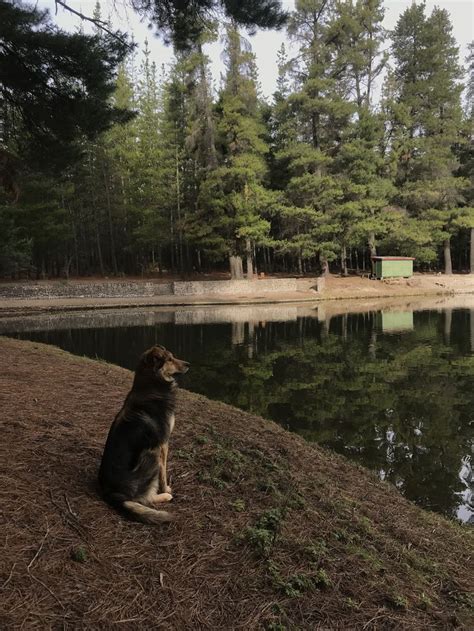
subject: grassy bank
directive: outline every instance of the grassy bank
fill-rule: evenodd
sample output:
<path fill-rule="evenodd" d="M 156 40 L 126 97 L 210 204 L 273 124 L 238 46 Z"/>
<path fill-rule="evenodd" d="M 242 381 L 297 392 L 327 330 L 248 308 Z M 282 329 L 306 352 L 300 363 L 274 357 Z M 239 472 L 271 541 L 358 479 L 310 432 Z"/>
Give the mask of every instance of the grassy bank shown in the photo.
<path fill-rule="evenodd" d="M 169 526 L 156 529 L 124 520 L 98 498 L 95 478 L 107 430 L 130 385 L 131 373 L 118 367 L 73 356 L 51 347 L 0 337 L 1 360 L 0 393 L 2 439 L 0 445 L 3 550 L 0 571 L 2 602 L 0 625 L 4 628 L 106 628 L 119 624 L 124 628 L 221 629 L 361 629 L 474 628 L 474 531 L 421 510 L 401 497 L 395 489 L 340 457 L 303 441 L 270 422 L 181 390 L 170 454 L 170 471 L 175 500 L 170 507 L 177 520 Z"/>

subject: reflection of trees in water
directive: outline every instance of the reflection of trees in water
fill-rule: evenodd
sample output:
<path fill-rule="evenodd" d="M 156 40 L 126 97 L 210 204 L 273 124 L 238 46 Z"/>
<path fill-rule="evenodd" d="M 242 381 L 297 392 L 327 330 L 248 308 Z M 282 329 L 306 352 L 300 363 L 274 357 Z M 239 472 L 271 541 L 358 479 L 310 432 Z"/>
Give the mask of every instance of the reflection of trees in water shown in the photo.
<path fill-rule="evenodd" d="M 328 336 L 314 320 L 300 321 L 298 325 L 271 324 L 255 327 L 252 344 L 255 357 L 249 360 L 249 331 L 241 346 L 209 353 L 210 361 L 206 371 L 193 377 L 193 388 L 273 419 L 306 437 L 330 447 L 379 472 L 398 487 L 407 497 L 428 508 L 454 515 L 459 499 L 459 464 L 474 434 L 471 418 L 474 401 L 474 357 L 461 355 L 445 342 L 447 319 L 453 319 L 450 328 L 455 329 L 456 315 L 455 311 L 449 318 L 440 318 L 438 314 L 420 314 L 415 331 L 399 335 L 376 334 L 375 319 L 365 316 L 333 318 Z M 213 386 L 208 386 L 212 374 Z"/>
<path fill-rule="evenodd" d="M 471 454 L 462 459 L 459 475 L 460 480 L 465 487 L 464 491 L 457 494 L 461 497 L 461 504 L 458 509 L 458 516 L 462 518 L 470 524 L 474 524 L 474 472 L 472 468 L 472 461 Z M 474 443 L 472 447 L 474 450 Z"/>

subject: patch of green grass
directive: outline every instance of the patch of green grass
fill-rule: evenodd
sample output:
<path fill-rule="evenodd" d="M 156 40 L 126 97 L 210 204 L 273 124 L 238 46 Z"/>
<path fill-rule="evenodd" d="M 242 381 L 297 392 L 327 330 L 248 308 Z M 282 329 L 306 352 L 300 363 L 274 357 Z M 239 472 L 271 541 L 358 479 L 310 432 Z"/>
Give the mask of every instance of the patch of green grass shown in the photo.
<path fill-rule="evenodd" d="M 361 606 L 360 603 L 359 603 L 352 598 L 350 597 L 346 597 L 345 599 L 345 603 L 348 608 L 357 611 L 359 611 Z"/>
<path fill-rule="evenodd" d="M 88 559 L 88 557 L 86 549 L 82 546 L 77 546 L 71 550 L 70 555 L 72 560 L 79 563 L 85 563 Z"/>
<path fill-rule="evenodd" d="M 457 588 L 453 586 L 453 589 L 446 590 L 449 598 L 458 606 L 469 611 L 474 611 L 474 593 L 462 591 Z"/>
<path fill-rule="evenodd" d="M 310 561 L 314 563 L 318 563 L 327 555 L 328 551 L 327 545 L 325 540 L 321 539 L 322 540 L 315 541 L 308 545 L 304 549 L 304 554 Z"/>
<path fill-rule="evenodd" d="M 267 493 L 275 494 L 279 494 L 279 491 L 277 485 L 272 480 L 268 479 L 264 479 L 257 481 L 257 490 Z"/>
<path fill-rule="evenodd" d="M 352 532 L 350 532 L 343 528 L 339 528 L 332 533 L 335 539 L 343 543 L 352 543 L 360 539 L 358 535 Z"/>
<path fill-rule="evenodd" d="M 423 591 L 419 597 L 419 602 L 418 606 L 423 610 L 427 610 L 433 607 L 433 603 L 431 599 L 430 599 Z"/>
<path fill-rule="evenodd" d="M 220 478 L 213 475 L 206 471 L 201 471 L 197 473 L 197 478 L 200 482 L 207 483 L 220 490 L 226 489 L 227 483 Z"/>
<path fill-rule="evenodd" d="M 195 442 L 196 442 L 200 445 L 207 444 L 210 442 L 208 437 L 201 435 L 195 437 Z"/>
<path fill-rule="evenodd" d="M 306 501 L 304 497 L 299 493 L 296 493 L 292 495 L 288 498 L 287 505 L 290 508 L 300 510 L 306 507 Z"/>
<path fill-rule="evenodd" d="M 195 452 L 194 450 L 190 450 L 178 449 L 180 448 L 173 450 L 173 456 L 174 456 L 182 460 L 184 460 L 188 461 L 195 458 Z"/>
<path fill-rule="evenodd" d="M 272 617 L 271 619 L 267 620 L 263 623 L 263 628 L 267 631 L 287 631 L 290 627 L 294 631 L 296 631 L 296 627 L 293 626 L 289 627 L 288 624 L 289 618 L 288 614 L 283 606 L 279 602 L 274 602 L 271 606 L 270 610 Z"/>
<path fill-rule="evenodd" d="M 284 514 L 282 510 L 277 508 L 266 511 L 259 518 L 254 526 L 248 526 L 243 532 L 239 538 L 249 546 L 257 557 L 264 558 L 268 558 L 273 547 L 283 522 Z"/>
<path fill-rule="evenodd" d="M 266 622 L 265 627 L 264 627 L 266 631 L 287 631 L 287 627 L 283 624 L 279 622 L 272 621 L 267 623 Z"/>
<path fill-rule="evenodd" d="M 270 562 L 268 565 L 268 569 L 272 582 L 273 588 L 287 597 L 292 598 L 296 598 L 301 597 L 304 593 L 318 589 L 323 589 L 330 586 L 331 582 L 325 570 L 319 569 L 315 572 L 306 574 L 302 573 L 296 573 L 287 577 L 283 577 L 277 565 Z"/>
<path fill-rule="evenodd" d="M 357 556 L 365 561 L 374 569 L 378 571 L 383 570 L 384 566 L 382 562 L 378 556 L 376 551 L 372 551 L 366 548 L 359 546 L 353 545 L 348 548 L 348 552 L 353 554 Z"/>
<path fill-rule="evenodd" d="M 246 459 L 242 453 L 236 449 L 221 447 L 217 449 L 214 458 L 215 462 L 220 463 L 224 463 L 239 464 L 243 463 Z"/>
<path fill-rule="evenodd" d="M 364 533 L 369 534 L 373 534 L 375 531 L 372 523 L 367 517 L 363 516 L 358 520 L 357 524 Z"/>
<path fill-rule="evenodd" d="M 222 490 L 230 483 L 238 481 L 243 474 L 245 467 L 246 461 L 244 457 L 239 451 L 228 446 L 219 444 L 215 446 L 215 450 L 211 457 L 210 462 L 206 469 L 198 473 L 198 481 L 208 483 L 217 488 Z"/>
<path fill-rule="evenodd" d="M 394 609 L 401 610 L 405 610 L 409 608 L 409 603 L 406 597 L 400 594 L 387 594 L 385 597 L 387 604 Z"/>
<path fill-rule="evenodd" d="M 232 502 L 228 504 L 237 512 L 242 512 L 245 510 L 246 504 L 245 506 L 245 501 L 242 499 L 237 499 Z"/>

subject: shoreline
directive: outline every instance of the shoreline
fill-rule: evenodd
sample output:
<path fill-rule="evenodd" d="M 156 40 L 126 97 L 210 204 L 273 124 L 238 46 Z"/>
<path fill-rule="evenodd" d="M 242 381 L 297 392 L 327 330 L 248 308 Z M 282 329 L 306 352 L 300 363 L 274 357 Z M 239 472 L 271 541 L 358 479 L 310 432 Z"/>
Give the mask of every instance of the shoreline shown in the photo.
<path fill-rule="evenodd" d="M 316 286 L 317 279 L 298 279 L 298 291 L 265 291 L 264 281 L 256 281 L 258 292 L 255 288 L 252 294 L 245 293 L 239 294 L 224 293 L 180 295 L 166 294 L 147 296 L 132 295 L 134 287 L 141 290 L 148 281 L 135 281 L 128 283 L 129 293 L 122 296 L 111 296 L 63 297 L 51 295 L 47 297 L 22 298 L 20 288 L 14 297 L 2 297 L 1 291 L 4 286 L 0 285 L 0 318 L 24 314 L 65 311 L 77 311 L 125 308 L 159 308 L 228 305 L 260 305 L 304 303 L 328 303 L 351 301 L 356 305 L 362 301 L 370 302 L 394 299 L 430 297 L 474 294 L 474 275 L 455 275 L 447 277 L 436 275 L 416 275 L 409 279 L 388 279 L 384 281 L 369 280 L 357 277 L 329 277 L 323 289 L 318 291 L 312 288 Z M 59 282 L 55 283 L 45 283 L 53 295 L 54 287 L 60 287 L 64 292 L 64 284 Z M 81 281 L 83 285 L 93 292 L 97 282 L 85 283 Z M 221 281 L 214 281 L 213 286 L 218 286 Z M 28 283 L 20 286 L 27 287 L 34 285 Z"/>
<path fill-rule="evenodd" d="M 252 323 L 256 325 L 267 322 L 288 321 L 295 321 L 299 318 L 315 318 L 320 322 L 325 322 L 327 327 L 330 319 L 347 314 L 368 313 L 377 311 L 394 312 L 465 309 L 474 311 L 474 293 L 451 294 L 416 296 L 400 296 L 380 298 L 336 299 L 316 302 L 312 301 L 276 303 L 222 304 L 147 307 L 130 305 L 124 306 L 95 307 L 88 310 L 84 308 L 17 311 L 0 313 L 0 335 L 9 335 L 24 331 L 44 330 L 101 328 L 142 325 L 147 326 L 167 323 L 175 325 L 229 323 Z"/>
<path fill-rule="evenodd" d="M 85 625 L 92 628 L 132 621 L 134 629 L 146 629 L 164 623 L 171 629 L 202 628 L 278 629 L 282 628 L 433 629 L 473 628 L 474 620 L 470 560 L 474 554 L 474 532 L 469 528 L 417 507 L 376 475 L 315 444 L 308 443 L 275 423 L 202 396 L 179 389 L 175 431 L 171 440 L 170 465 L 174 499 L 169 508 L 176 520 L 170 526 L 156 529 L 125 520 L 99 498 L 96 485 L 97 468 L 107 431 L 131 384 L 132 373 L 111 364 L 75 356 L 43 344 L 0 338 L 0 347 L 5 367 L 0 376 L 1 425 L 4 439 L 0 444 L 4 533 L 10 545 L 4 550 L 0 581 L 4 588 L 2 621 L 5 628 Z"/>

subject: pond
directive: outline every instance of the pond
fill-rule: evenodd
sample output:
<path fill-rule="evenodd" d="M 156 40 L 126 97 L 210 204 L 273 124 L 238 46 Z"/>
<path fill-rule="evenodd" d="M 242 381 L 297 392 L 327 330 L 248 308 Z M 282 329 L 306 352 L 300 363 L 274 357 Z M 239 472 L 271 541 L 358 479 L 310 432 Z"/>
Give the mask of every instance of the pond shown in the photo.
<path fill-rule="evenodd" d="M 328 306 L 266 305 L 148 310 L 119 310 L 4 319 L 0 319 L 0 334 L 53 344 L 73 353 L 103 359 L 133 370 L 140 352 L 158 342 L 193 365 L 182 386 L 271 419 L 311 441 L 315 441 L 377 472 L 381 479 L 390 481 L 407 497 L 423 507 L 474 524 L 474 475 L 470 466 L 474 448 L 474 296 L 471 305 L 463 303 L 463 308 L 414 308 L 403 307 L 357 313 L 328 314 Z"/>

